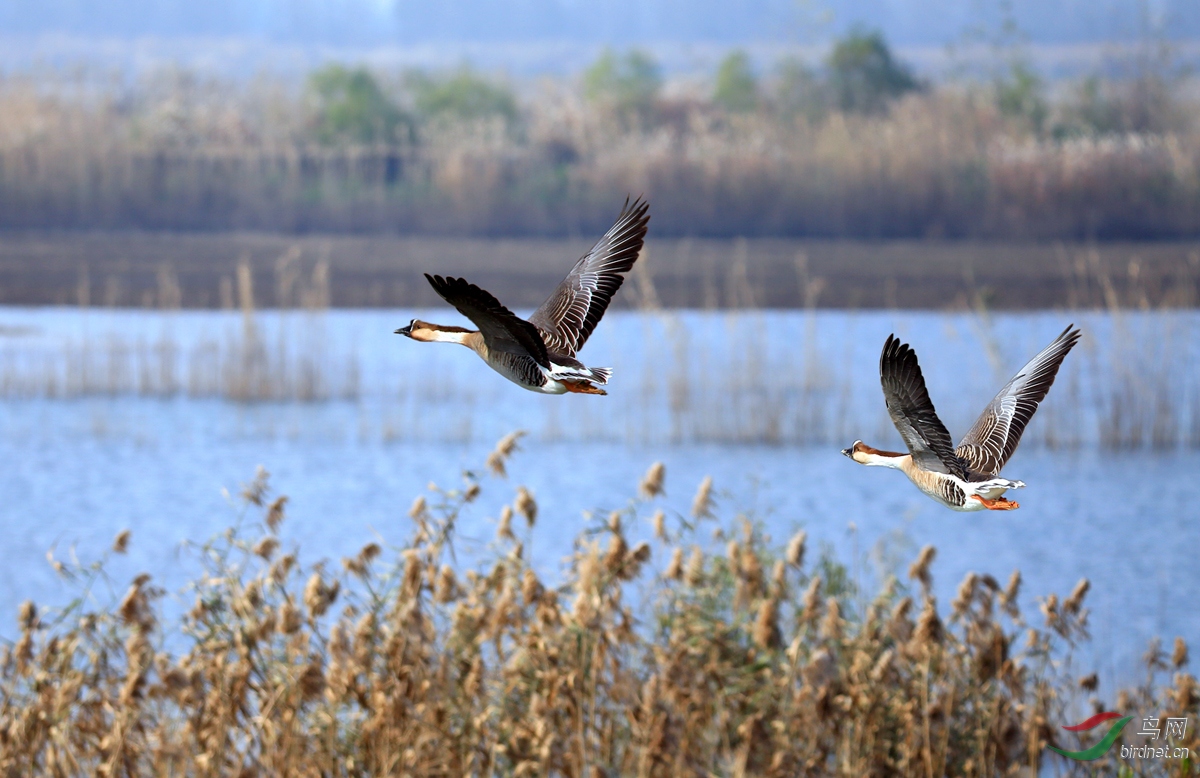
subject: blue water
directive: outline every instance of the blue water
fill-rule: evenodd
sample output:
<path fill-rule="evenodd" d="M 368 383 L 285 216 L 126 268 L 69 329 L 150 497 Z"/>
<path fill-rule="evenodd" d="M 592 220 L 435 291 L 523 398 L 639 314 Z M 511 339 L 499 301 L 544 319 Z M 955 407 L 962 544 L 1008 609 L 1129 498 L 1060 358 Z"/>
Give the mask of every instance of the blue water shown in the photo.
<path fill-rule="evenodd" d="M 137 396 L 17 397 L 0 400 L 0 635 L 11 636 L 19 601 L 63 602 L 74 589 L 54 575 L 45 554 L 88 561 L 103 555 L 118 531 L 133 530 L 130 552 L 109 567 L 115 593 L 142 570 L 172 589 L 198 568 L 182 542 L 205 540 L 239 519 L 236 494 L 260 464 L 270 470 L 274 489 L 290 496 L 284 543 L 298 542 L 304 561 L 339 560 L 372 540 L 398 547 L 413 530 L 407 507 L 431 483 L 457 488 L 464 468 L 478 471 L 496 439 L 516 428 L 530 429 L 504 480 L 484 476 L 484 493 L 459 524 L 456 547 L 463 558 L 487 553 L 499 511 L 522 483 L 536 494 L 541 514 L 526 551 L 542 569 L 557 570 L 578 532 L 634 498 L 640 477 L 654 460 L 667 466 L 667 497 L 639 509 L 645 519 L 660 505 L 684 515 L 701 478 L 713 475 L 722 523 L 747 513 L 782 543 L 799 526 L 808 529 L 812 560 L 824 544 L 871 590 L 890 572 L 903 573 L 922 544 L 939 547 L 933 575 L 944 607 L 967 571 L 991 574 L 1003 582 L 1014 568 L 1022 570 L 1027 618 L 1037 620 L 1035 597 L 1054 592 L 1064 597 L 1081 577 L 1089 577 L 1092 641 L 1081 655 L 1106 683 L 1136 677 L 1136 658 L 1153 635 L 1200 643 L 1194 603 L 1200 600 L 1200 524 L 1191 474 L 1200 471 L 1200 450 L 1184 444 L 1192 423 L 1186 394 L 1197 386 L 1196 317 L 1191 314 L 1144 315 L 1120 321 L 1096 314 L 1082 318 L 1088 332 L 1004 474 L 1027 481 L 1018 512 L 957 514 L 922 496 L 899 473 L 859 467 L 838 454 L 856 436 L 885 447 L 898 446 L 875 383 L 877 348 L 889 331 L 904 333 L 922 357 L 932 395 L 952 431 L 961 432 L 1002 380 L 1066 325 L 1061 313 L 1000 317 L 988 324 L 968 316 L 900 313 L 727 315 L 690 313 L 669 320 L 630 314 L 608 317 L 583 356 L 619 368 L 608 397 L 540 397 L 511 386 L 462 349 L 412 343 L 379 331 L 407 321 L 407 312 L 335 312 L 322 321 L 324 344 L 336 361 L 354 352 L 360 374 L 355 400 L 240 403 L 214 398 Z M 1166 450 L 1109 451 L 1093 439 L 1110 388 L 1105 382 L 1118 338 L 1129 339 L 1130 357 L 1177 373 L 1179 445 Z M 92 312 L 84 326 L 73 311 L 0 310 L 0 331 L 27 359 L 38 345 L 53 358 L 64 337 L 101 344 L 117 327 L 133 343 L 137 326 L 153 337 L 164 326 L 159 314 Z M 836 386 L 821 443 L 792 431 L 780 443 L 738 442 L 730 430 L 757 430 L 755 414 L 821 386 Z M 692 350 L 686 407 L 672 415 L 668 373 L 678 367 L 666 328 L 678 328 Z M 772 339 L 737 382 L 710 372 L 716 362 L 748 358 L 737 337 L 758 330 Z M 230 315 L 176 314 L 170 327 L 196 337 L 239 324 Z M 803 412 L 785 407 L 772 423 L 804 425 Z M 1071 445 L 1054 449 L 1044 443 L 1054 425 Z M 722 391 L 759 393 L 756 407 Z M 637 345 L 618 353 L 616 334 Z M 821 357 L 803 356 L 810 336 Z M 632 532 L 649 537 L 645 522 Z M 587 415 L 574 427 L 576 408 Z"/>
<path fill-rule="evenodd" d="M 415 315 L 450 324 L 468 323 L 452 310 L 258 313 L 253 320 L 255 350 L 247 348 L 246 325 L 239 312 L 157 312 L 0 308 L 0 398 L 114 395 L 217 397 L 251 352 L 263 357 L 253 374 L 282 387 L 269 397 L 293 398 L 306 375 L 317 375 L 318 396 L 356 400 L 366 435 L 421 441 L 493 440 L 520 426 L 543 440 L 700 443 L 715 442 L 827 443 L 896 436 L 879 408 L 878 352 L 889 332 L 908 340 L 917 352 L 938 411 L 950 430 L 965 430 L 999 386 L 1073 320 L 1085 335 L 1066 363 L 1029 439 L 1073 444 L 1097 441 L 1116 405 L 1123 424 L 1132 424 L 1165 399 L 1175 412 L 1168 427 L 1200 446 L 1200 312 L 1130 312 L 1115 316 L 1091 312 L 1012 314 L 983 317 L 971 313 L 798 311 L 610 313 L 580 355 L 588 364 L 616 368 L 608 399 L 573 395 L 552 399 L 515 388 L 459 346 L 414 343 L 392 332 Z"/>

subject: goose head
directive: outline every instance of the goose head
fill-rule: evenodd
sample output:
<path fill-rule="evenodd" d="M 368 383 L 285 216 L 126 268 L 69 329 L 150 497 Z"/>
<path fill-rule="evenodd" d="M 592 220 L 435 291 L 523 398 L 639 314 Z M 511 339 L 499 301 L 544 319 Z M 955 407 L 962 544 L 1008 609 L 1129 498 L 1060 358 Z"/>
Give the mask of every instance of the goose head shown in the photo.
<path fill-rule="evenodd" d="M 850 447 L 842 450 L 842 454 L 860 464 L 871 466 L 881 466 L 895 468 L 905 454 L 898 452 L 885 451 L 874 448 L 857 439 Z"/>
<path fill-rule="evenodd" d="M 472 331 L 461 327 L 435 324 L 413 319 L 408 325 L 396 330 L 394 334 L 400 334 L 417 341 L 426 342 L 440 342 L 463 343 L 464 335 Z"/>

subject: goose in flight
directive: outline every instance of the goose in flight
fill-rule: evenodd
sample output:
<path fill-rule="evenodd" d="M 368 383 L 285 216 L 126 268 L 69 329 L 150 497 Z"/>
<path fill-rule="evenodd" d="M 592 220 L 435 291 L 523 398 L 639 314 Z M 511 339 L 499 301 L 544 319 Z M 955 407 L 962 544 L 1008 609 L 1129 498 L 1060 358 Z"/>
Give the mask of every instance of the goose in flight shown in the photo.
<path fill-rule="evenodd" d="M 892 335 L 886 341 L 880 359 L 881 384 L 889 413 L 910 453 L 882 451 L 858 441 L 841 452 L 860 464 L 900 469 L 923 493 L 955 511 L 1014 510 L 1020 505 L 1001 496 L 1006 490 L 1024 487 L 1025 483 L 998 477 L 1000 470 L 1013 454 L 1028 423 L 1049 390 L 1064 359 L 1082 334 L 1071 325 L 1006 383 L 956 448 L 949 433 L 937 416 L 928 394 L 915 352 Z"/>
<path fill-rule="evenodd" d="M 463 279 L 424 274 L 436 292 L 478 327 L 477 331 L 460 327 L 434 324 L 415 319 L 395 332 L 417 341 L 458 343 L 475 351 L 485 362 L 504 377 L 530 391 L 549 394 L 579 393 L 605 395 L 604 386 L 613 372 L 610 368 L 589 368 L 575 358 L 584 345 L 635 262 L 642 247 L 649 219 L 648 204 L 639 198 L 631 204 L 628 199 L 616 221 L 592 249 L 579 260 L 558 287 L 527 321 L 517 316 L 486 291 Z"/>

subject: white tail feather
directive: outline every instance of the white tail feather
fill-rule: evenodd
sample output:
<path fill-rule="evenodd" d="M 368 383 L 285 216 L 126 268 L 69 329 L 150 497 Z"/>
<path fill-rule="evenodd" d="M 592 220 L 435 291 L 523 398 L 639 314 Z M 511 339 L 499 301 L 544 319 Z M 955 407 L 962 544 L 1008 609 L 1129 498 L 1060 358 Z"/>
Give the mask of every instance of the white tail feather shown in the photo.
<path fill-rule="evenodd" d="M 987 499 L 995 499 L 1004 493 L 1005 490 L 1023 488 L 1025 485 L 1023 481 L 998 478 L 995 478 L 973 484 L 975 493 Z"/>
<path fill-rule="evenodd" d="M 593 381 L 599 384 L 606 384 L 614 371 L 610 368 L 589 368 L 582 366 L 567 366 L 552 364 L 551 369 L 548 373 L 549 377 L 558 380 L 574 380 Z"/>

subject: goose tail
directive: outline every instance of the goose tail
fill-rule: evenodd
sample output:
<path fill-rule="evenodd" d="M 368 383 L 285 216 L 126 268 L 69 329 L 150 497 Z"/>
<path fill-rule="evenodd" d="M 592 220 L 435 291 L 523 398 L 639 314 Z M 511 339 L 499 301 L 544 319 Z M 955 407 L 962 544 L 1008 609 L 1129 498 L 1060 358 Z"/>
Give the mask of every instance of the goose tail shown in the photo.
<path fill-rule="evenodd" d="M 602 385 L 607 384 L 613 372 L 613 368 L 590 368 L 590 373 L 593 381 Z"/>

